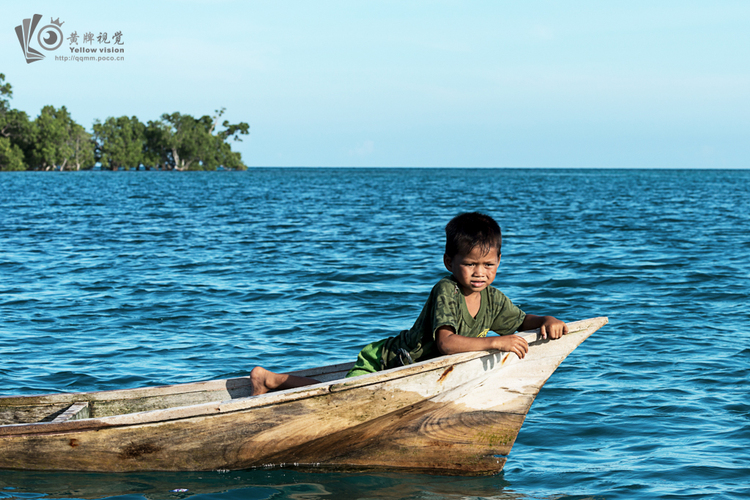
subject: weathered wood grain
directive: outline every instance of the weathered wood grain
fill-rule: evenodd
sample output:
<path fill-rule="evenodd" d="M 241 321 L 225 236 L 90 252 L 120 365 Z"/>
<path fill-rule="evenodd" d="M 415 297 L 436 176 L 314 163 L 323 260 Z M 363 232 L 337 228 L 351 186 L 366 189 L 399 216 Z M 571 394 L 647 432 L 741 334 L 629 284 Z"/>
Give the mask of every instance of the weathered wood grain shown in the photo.
<path fill-rule="evenodd" d="M 53 419 L 52 422 L 56 423 L 87 418 L 90 418 L 89 403 L 87 402 L 78 402 L 73 404 L 60 414 Z"/>

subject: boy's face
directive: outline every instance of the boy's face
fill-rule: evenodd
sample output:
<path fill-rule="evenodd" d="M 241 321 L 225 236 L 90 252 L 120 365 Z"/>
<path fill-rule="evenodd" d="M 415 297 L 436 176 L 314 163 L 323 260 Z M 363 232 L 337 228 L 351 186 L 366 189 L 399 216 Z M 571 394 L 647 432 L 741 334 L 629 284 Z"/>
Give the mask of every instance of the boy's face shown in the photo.
<path fill-rule="evenodd" d="M 460 252 L 452 258 L 444 254 L 444 261 L 446 269 L 453 275 L 461 288 L 464 295 L 469 295 L 481 292 L 494 281 L 500 260 L 500 256 L 497 247 L 491 247 L 488 252 L 483 252 L 481 248 L 477 246 L 471 249 L 468 253 Z"/>

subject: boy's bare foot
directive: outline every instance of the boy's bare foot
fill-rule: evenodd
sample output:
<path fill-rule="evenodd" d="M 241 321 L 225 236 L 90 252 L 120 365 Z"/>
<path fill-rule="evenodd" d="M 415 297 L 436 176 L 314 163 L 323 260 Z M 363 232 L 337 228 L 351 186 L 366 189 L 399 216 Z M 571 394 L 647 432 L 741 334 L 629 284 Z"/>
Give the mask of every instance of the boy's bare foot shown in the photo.
<path fill-rule="evenodd" d="M 314 379 L 292 375 L 275 373 L 258 366 L 254 368 L 250 373 L 250 379 L 252 387 L 252 395 L 255 396 L 264 394 L 271 391 L 301 387 L 318 383 L 320 382 Z"/>
<path fill-rule="evenodd" d="M 269 371 L 259 366 L 254 368 L 250 373 L 250 379 L 252 387 L 252 395 L 255 396 L 267 393 L 269 389 L 266 384 L 266 381 L 270 372 Z"/>

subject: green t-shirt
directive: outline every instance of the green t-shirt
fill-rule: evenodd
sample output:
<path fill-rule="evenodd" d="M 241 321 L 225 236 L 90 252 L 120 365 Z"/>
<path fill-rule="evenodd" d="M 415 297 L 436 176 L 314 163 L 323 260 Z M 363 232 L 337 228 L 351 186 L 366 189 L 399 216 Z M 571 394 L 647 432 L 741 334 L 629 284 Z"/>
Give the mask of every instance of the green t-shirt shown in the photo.
<path fill-rule="evenodd" d="M 514 334 L 522 323 L 526 314 L 512 303 L 504 294 L 490 285 L 481 292 L 481 305 L 475 318 L 470 315 L 464 297 L 452 275 L 440 280 L 433 288 L 427 301 L 413 327 L 409 330 L 401 331 L 399 335 L 386 339 L 383 347 L 381 363 L 383 369 L 402 366 L 397 352 L 401 347 L 408 352 L 414 362 L 426 360 L 440 355 L 435 341 L 436 330 L 443 326 L 452 326 L 457 334 L 467 337 L 485 337 L 490 330 L 500 335 Z"/>

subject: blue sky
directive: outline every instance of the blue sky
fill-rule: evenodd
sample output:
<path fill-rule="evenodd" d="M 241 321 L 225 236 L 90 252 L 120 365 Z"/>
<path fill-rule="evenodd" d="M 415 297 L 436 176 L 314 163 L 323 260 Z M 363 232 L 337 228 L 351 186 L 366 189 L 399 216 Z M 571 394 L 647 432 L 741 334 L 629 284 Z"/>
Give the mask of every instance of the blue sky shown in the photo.
<path fill-rule="evenodd" d="M 66 106 L 78 122 L 90 129 L 95 119 L 126 115 L 146 121 L 176 111 L 200 116 L 225 106 L 225 119 L 249 122 L 252 134 L 234 146 L 249 166 L 646 167 L 750 167 L 750 1 L 380 1 L 358 0 L 336 1 L 215 1 L 45 2 L 4 1 L 0 25 L 0 70 L 15 89 L 12 105 L 36 117 L 43 105 Z M 55 62 L 55 55 L 70 55 L 69 40 L 43 60 L 27 64 L 13 28 L 36 13 L 44 15 L 38 29 L 59 16 L 65 38 L 73 32 L 123 32 L 124 62 Z"/>

